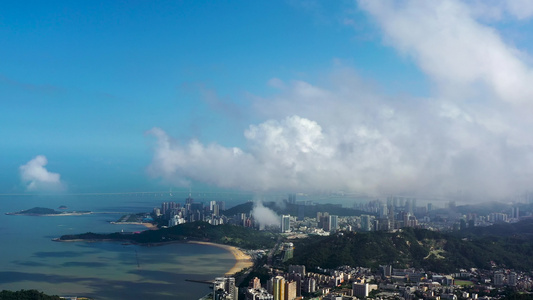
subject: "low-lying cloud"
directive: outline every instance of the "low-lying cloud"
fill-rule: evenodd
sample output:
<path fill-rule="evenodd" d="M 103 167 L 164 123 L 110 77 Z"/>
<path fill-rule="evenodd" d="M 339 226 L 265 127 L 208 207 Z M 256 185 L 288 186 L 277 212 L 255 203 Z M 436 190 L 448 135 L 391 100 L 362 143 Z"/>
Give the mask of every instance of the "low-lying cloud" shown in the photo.
<path fill-rule="evenodd" d="M 46 157 L 42 155 L 39 155 L 34 158 L 25 164 L 19 167 L 20 175 L 22 181 L 28 191 L 58 191 L 64 189 L 64 186 L 60 178 L 60 174 L 56 173 L 50 172 L 45 168 L 48 162 Z"/>
<path fill-rule="evenodd" d="M 263 205 L 262 201 L 255 201 L 251 214 L 257 224 L 259 224 L 260 229 L 264 229 L 265 227 L 280 226 L 281 222 L 280 216 L 276 214 L 273 210 Z"/>

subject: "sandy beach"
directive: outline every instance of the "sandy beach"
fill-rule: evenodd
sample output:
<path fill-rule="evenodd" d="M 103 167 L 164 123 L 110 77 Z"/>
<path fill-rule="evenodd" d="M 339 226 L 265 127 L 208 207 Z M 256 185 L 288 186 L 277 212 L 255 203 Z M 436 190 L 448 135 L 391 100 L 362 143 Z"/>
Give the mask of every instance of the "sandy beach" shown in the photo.
<path fill-rule="evenodd" d="M 187 243 L 191 243 L 214 246 L 225 249 L 232 253 L 236 259 L 236 263 L 229 271 L 224 274 L 227 275 L 232 275 L 240 271 L 245 268 L 253 267 L 253 261 L 251 257 L 236 247 L 227 245 L 208 242 L 196 241 L 190 241 Z"/>
<path fill-rule="evenodd" d="M 152 223 L 142 223 L 140 224 L 151 230 L 158 230 L 158 229 L 157 225 L 156 225 Z"/>

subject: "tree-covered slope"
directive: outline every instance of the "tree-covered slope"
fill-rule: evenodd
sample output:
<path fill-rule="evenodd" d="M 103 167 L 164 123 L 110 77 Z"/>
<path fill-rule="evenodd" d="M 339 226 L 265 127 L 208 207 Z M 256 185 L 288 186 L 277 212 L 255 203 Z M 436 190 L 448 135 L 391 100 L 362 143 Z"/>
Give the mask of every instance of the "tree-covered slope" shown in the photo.
<path fill-rule="evenodd" d="M 452 272 L 462 268 L 474 267 L 488 269 L 494 264 L 499 266 L 521 270 L 529 270 L 533 268 L 533 242 L 529 239 L 514 237 L 483 237 L 476 239 L 463 239 L 453 235 L 419 229 L 408 229 L 394 233 L 380 232 L 358 233 L 347 232 L 327 237 L 314 237 L 297 241 L 295 245 L 293 264 L 304 264 L 310 268 L 322 267 L 331 268 L 344 265 L 371 267 L 377 267 L 381 264 L 391 264 L 397 268 L 410 267 L 423 268 L 428 271 L 445 272 Z"/>
<path fill-rule="evenodd" d="M 62 299 L 58 296 L 50 296 L 36 290 L 26 290 L 14 291 L 2 290 L 0 293 L 0 300 L 58 300 Z"/>
<path fill-rule="evenodd" d="M 259 231 L 249 228 L 225 224 L 216 226 L 203 222 L 192 222 L 157 230 L 149 230 L 136 234 L 125 234 L 121 233 L 101 234 L 89 233 L 74 235 L 65 235 L 59 238 L 64 241 L 80 239 L 87 240 L 106 240 L 129 241 L 142 244 L 157 243 L 176 241 L 184 241 L 188 240 L 207 241 L 211 242 L 237 246 L 244 248 L 253 249 L 273 247 L 278 236 L 269 232 Z"/>

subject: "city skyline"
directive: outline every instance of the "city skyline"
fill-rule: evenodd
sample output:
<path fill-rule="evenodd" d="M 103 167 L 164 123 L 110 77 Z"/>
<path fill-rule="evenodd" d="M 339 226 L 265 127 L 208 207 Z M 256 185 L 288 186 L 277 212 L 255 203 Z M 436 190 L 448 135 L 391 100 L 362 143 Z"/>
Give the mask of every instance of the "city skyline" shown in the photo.
<path fill-rule="evenodd" d="M 530 56 L 533 50 L 529 37 L 533 5 L 516 1 L 477 3 L 450 0 L 433 2 L 405 1 L 304 2 L 300 1 L 209 3 L 116 3 L 102 2 L 80 3 L 60 1 L 53 5 L 41 3 L 2 3 L 1 34 L 7 45 L 0 50 L 0 88 L 6 113 L 0 124 L 2 143 L 0 193 L 69 193 L 161 190 L 191 186 L 262 192 L 306 192 L 339 191 L 373 194 L 459 194 L 477 199 L 496 199 L 530 190 L 533 177 L 533 137 L 529 134 L 532 90 L 528 83 L 533 73 Z"/>

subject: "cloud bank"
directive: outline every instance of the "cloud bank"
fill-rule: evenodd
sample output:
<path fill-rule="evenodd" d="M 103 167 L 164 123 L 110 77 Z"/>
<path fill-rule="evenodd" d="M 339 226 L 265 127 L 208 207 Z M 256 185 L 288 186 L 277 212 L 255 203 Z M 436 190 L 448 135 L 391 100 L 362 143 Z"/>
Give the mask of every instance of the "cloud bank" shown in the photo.
<path fill-rule="evenodd" d="M 161 129 L 155 128 L 150 131 L 157 139 L 153 161 L 149 168 L 152 174 L 173 182 L 185 183 L 192 179 L 223 187 L 262 191 L 270 190 L 287 191 L 349 191 L 383 195 L 393 193 L 444 195 L 470 195 L 479 199 L 504 197 L 531 189 L 533 181 L 533 138 L 528 129 L 532 128 L 533 72 L 526 53 L 505 42 L 500 33 L 485 20 L 523 19 L 531 17 L 533 10 L 515 10 L 516 3 L 443 1 L 359 1 L 360 7 L 373 17 L 383 33 L 384 43 L 415 62 L 436 87 L 431 96 L 422 98 L 407 95 L 397 96 L 386 95 L 350 68 L 338 65 L 320 85 L 302 81 L 287 82 L 274 78 L 268 83 L 279 92 L 268 98 L 254 97 L 254 114 L 265 121 L 250 125 L 244 132 L 247 144 L 242 148 L 222 146 L 216 143 L 204 144 L 197 140 L 181 143 L 172 139 Z"/>
<path fill-rule="evenodd" d="M 34 158 L 25 164 L 19 167 L 20 175 L 22 181 L 28 191 L 56 191 L 63 190 L 64 186 L 60 179 L 60 174 L 56 173 L 50 172 L 45 168 L 48 162 L 46 157 L 42 155 L 39 155 Z"/>

